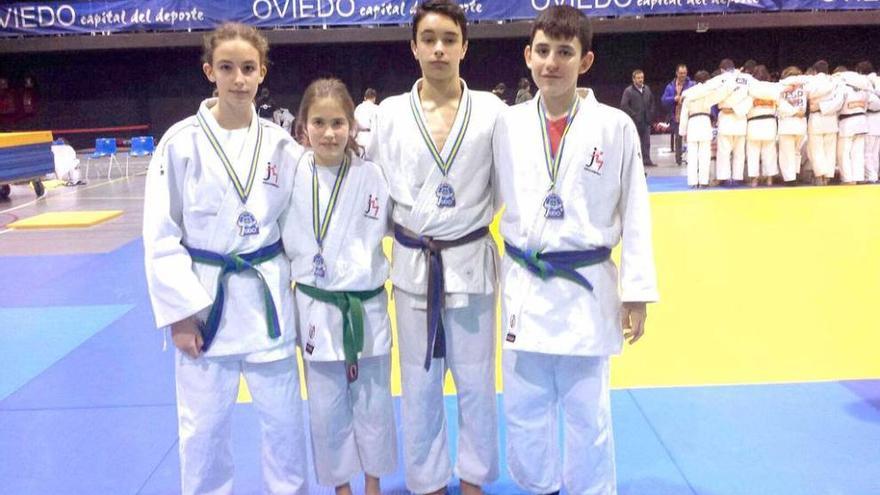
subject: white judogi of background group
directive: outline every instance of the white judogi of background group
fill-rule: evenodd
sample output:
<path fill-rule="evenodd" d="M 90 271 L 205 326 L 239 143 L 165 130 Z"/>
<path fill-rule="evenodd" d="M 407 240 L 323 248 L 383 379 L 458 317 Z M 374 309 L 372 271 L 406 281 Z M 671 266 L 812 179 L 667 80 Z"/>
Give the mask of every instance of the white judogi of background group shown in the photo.
<path fill-rule="evenodd" d="M 777 149 L 776 144 L 778 127 L 776 119 L 778 100 L 783 88 L 782 84 L 764 81 L 751 80 L 748 86 L 749 96 L 753 103 L 748 113 L 747 126 L 746 158 L 749 178 L 756 178 L 760 176 L 771 177 L 778 173 Z"/>
<path fill-rule="evenodd" d="M 718 76 L 721 80 L 727 94 L 718 104 L 719 111 L 718 120 L 718 136 L 716 158 L 716 178 L 722 181 L 732 179 L 736 181 L 742 181 L 744 177 L 746 134 L 747 136 L 747 115 L 752 106 L 752 100 L 748 91 L 749 83 L 754 80 L 751 75 L 737 71 L 731 71 Z"/>
<path fill-rule="evenodd" d="M 372 129 L 378 109 L 378 105 L 372 101 L 368 100 L 363 100 L 355 109 L 354 116 L 359 129 L 356 135 L 356 142 L 362 149 L 366 149 L 372 143 Z"/>
<path fill-rule="evenodd" d="M 427 346 L 426 316 L 427 271 L 425 254 L 420 250 L 406 248 L 396 241 L 393 245 L 391 280 L 394 286 L 402 384 L 403 445 L 407 488 L 416 493 L 427 493 L 446 487 L 453 473 L 448 450 L 443 388 L 446 369 L 451 371 L 456 384 L 459 413 L 458 455 L 454 472 L 460 479 L 479 485 L 492 482 L 498 475 L 496 392 L 495 386 L 495 297 L 497 257 L 493 240 L 487 236 L 481 240 L 442 251 L 446 295 L 443 319 L 446 342 L 446 359 L 433 359 L 429 371 L 423 369 Z M 381 104 L 372 128 L 373 141 L 367 153 L 383 170 L 393 202 L 393 221 L 414 233 L 442 240 L 457 239 L 490 223 L 494 215 L 492 184 L 492 134 L 497 116 L 506 106 L 490 92 L 470 91 L 462 80 L 463 90 L 458 112 L 448 137 L 439 153 L 445 160 L 450 154 L 456 137 L 463 127 L 468 99 L 472 105 L 471 119 L 456 158 L 445 180 L 423 140 L 410 105 L 410 93 L 387 98 Z M 444 180 L 454 188 L 455 207 L 438 207 L 437 188 Z M 418 97 L 421 80 L 415 83 L 411 91 Z M 420 103 L 415 113 L 424 121 Z"/>
<path fill-rule="evenodd" d="M 363 472 L 377 478 L 395 472 L 397 457 L 397 440 L 390 386 L 391 329 L 387 309 L 388 298 L 384 292 L 364 302 L 364 347 L 358 362 L 358 379 L 348 384 L 343 347 L 343 319 L 341 311 L 335 305 L 315 300 L 296 289 L 296 302 L 303 354 L 306 363 L 311 433 L 318 482 L 323 485 L 339 486 L 349 482 L 356 474 Z M 312 152 L 306 152 L 297 169 L 291 207 L 283 222 L 283 237 L 285 249 L 291 261 L 291 274 L 295 282 L 330 291 L 367 291 L 383 286 L 388 276 L 388 262 L 382 250 L 382 238 L 389 233 L 390 205 L 385 181 L 378 166 L 354 156 L 343 183 L 324 239 L 322 252 L 325 262 L 325 276 L 315 276 L 313 257 L 320 251 L 312 229 L 312 172 L 316 171 L 319 183 L 320 219 L 324 218 L 339 167 L 315 166 Z"/>
<path fill-rule="evenodd" d="M 869 92 L 873 93 L 873 86 L 868 77 L 852 72 L 844 72 L 837 75 L 839 85 L 842 89 L 844 98 L 838 119 L 837 159 L 842 183 L 865 182 L 865 137 L 868 131 L 867 112 Z"/>
<path fill-rule="evenodd" d="M 500 226 L 505 241 L 519 248 L 549 252 L 612 247 L 623 241 L 619 294 L 617 269 L 611 260 L 577 270 L 595 286 L 592 293 L 567 279 L 553 278 L 544 281 L 507 257 L 502 264 L 502 335 L 508 335 L 503 345 L 504 405 L 507 428 L 507 461 L 513 479 L 525 490 L 535 493 L 550 493 L 564 487 L 571 494 L 616 494 L 613 435 L 611 426 L 608 358 L 622 348 L 621 301 L 656 301 L 658 297 L 652 249 L 649 205 L 638 134 L 630 118 L 619 110 L 598 103 L 591 92 L 582 102 L 568 132 L 556 188 L 564 204 L 564 219 L 546 219 L 543 204 L 550 183 L 544 160 L 538 109 L 539 94 L 533 100 L 511 107 L 498 120 L 493 144 L 500 196 L 506 207 Z M 564 454 L 558 452 L 557 406 L 563 408 Z"/>
<path fill-rule="evenodd" d="M 687 182 L 689 186 L 702 185 L 708 185 L 710 181 L 711 147 L 713 132 L 711 113 L 712 107 L 718 103 L 727 96 L 722 79 L 718 78 L 692 86 L 682 93 L 682 103 L 679 128 L 680 135 L 685 136 L 687 144 Z"/>
<path fill-rule="evenodd" d="M 869 182 L 877 182 L 880 169 L 880 77 L 872 73 L 869 77 L 873 87 L 873 92 L 869 94 L 867 113 L 867 122 L 868 132 L 866 138 L 865 150 L 866 152 L 865 158 L 866 180 Z"/>
<path fill-rule="evenodd" d="M 162 138 L 150 164 L 146 184 L 143 231 L 147 280 L 157 327 L 165 327 L 195 314 L 204 322 L 214 298 L 220 268 L 193 262 L 183 245 L 223 254 L 252 252 L 276 242 L 281 236 L 280 216 L 289 203 L 295 166 L 303 150 L 282 128 L 258 118 L 255 110 L 249 128 L 230 131 L 220 127 L 209 109 L 218 102 L 213 98 L 202 103 L 198 111 L 219 141 L 241 182 L 245 183 L 256 144 L 258 127 L 263 128 L 253 189 L 244 207 L 214 149 L 194 116 L 173 125 Z M 281 325 L 281 336 L 273 340 L 267 333 L 262 283 L 251 272 L 227 277 L 225 307 L 213 345 L 195 360 L 176 349 L 175 364 L 183 493 L 232 493 L 233 470 L 230 440 L 231 416 L 237 396 L 240 375 L 244 374 L 260 419 L 264 490 L 274 494 L 307 494 L 305 457 L 298 372 L 295 359 L 296 333 L 289 261 L 282 255 L 256 266 L 269 286 Z M 244 208 L 257 218 L 259 233 L 242 237 L 237 221 Z"/>
<path fill-rule="evenodd" d="M 745 135 L 749 178 L 771 177 L 780 172 L 785 182 L 794 181 L 801 168 L 801 151 L 805 143 L 815 177 L 832 178 L 838 170 L 842 183 L 876 182 L 880 163 L 880 90 L 876 73 L 867 76 L 847 71 L 830 76 L 825 74 L 791 76 L 777 83 L 760 81 L 736 71 L 722 74 L 685 92 L 681 120 L 680 133 L 688 132 L 694 146 L 689 146 L 688 185 L 703 184 L 708 182 L 700 172 L 707 153 L 702 141 L 711 130 L 706 118 L 701 115 L 691 123 L 688 116 L 703 112 L 712 103 L 718 103 L 718 153 L 716 159 L 716 175 L 719 180 L 743 180 L 741 155 L 739 151 L 741 132 Z"/>
<path fill-rule="evenodd" d="M 794 181 L 801 170 L 802 154 L 807 134 L 807 119 L 806 115 L 808 107 L 807 94 L 804 88 L 806 81 L 805 76 L 794 76 L 781 81 L 784 90 L 779 94 L 777 103 L 778 119 L 778 151 L 779 169 L 784 181 L 789 182 Z"/>
<path fill-rule="evenodd" d="M 808 134 L 807 144 L 809 160 L 815 177 L 834 178 L 837 157 L 836 152 L 838 125 L 838 114 L 843 104 L 844 97 L 842 89 L 832 77 L 826 74 L 817 74 L 810 77 L 805 88 L 809 101 Z"/>

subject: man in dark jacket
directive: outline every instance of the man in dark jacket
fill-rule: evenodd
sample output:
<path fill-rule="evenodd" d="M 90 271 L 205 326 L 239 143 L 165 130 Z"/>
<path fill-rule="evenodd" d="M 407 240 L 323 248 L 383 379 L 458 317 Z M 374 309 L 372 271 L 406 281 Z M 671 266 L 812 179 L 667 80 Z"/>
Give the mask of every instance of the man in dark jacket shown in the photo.
<path fill-rule="evenodd" d="M 632 74 L 632 84 L 625 89 L 622 96 L 620 107 L 631 117 L 635 124 L 640 138 L 642 155 L 644 166 L 655 166 L 650 157 L 650 126 L 654 111 L 654 99 L 649 87 L 644 84 L 644 71 L 636 69 Z"/>
<path fill-rule="evenodd" d="M 682 165 L 682 139 L 679 133 L 679 126 L 681 109 L 682 93 L 687 89 L 691 87 L 694 83 L 688 76 L 688 70 L 686 64 L 679 64 L 676 68 L 676 77 L 667 85 L 661 98 L 661 102 L 663 106 L 670 114 L 671 148 L 675 155 L 676 165 Z"/>

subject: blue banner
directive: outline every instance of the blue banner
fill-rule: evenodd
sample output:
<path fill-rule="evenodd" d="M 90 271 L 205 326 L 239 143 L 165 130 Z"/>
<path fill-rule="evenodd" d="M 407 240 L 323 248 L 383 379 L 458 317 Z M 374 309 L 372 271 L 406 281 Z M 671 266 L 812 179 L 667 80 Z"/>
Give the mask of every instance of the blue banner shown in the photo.
<path fill-rule="evenodd" d="M 263 28 L 289 28 L 301 26 L 334 26 L 407 24 L 419 0 L 219 0 L 106 0 L 102 1 L 41 2 L 23 2 L 0 5 L 0 37 L 118 32 L 207 30 L 224 21 L 237 21 Z M 880 0 L 459 0 L 470 21 L 496 21 L 531 19 L 551 5 L 560 4 L 572 5 L 590 16 L 615 17 L 684 14 L 763 12 L 786 10 L 839 10 L 880 8 Z"/>

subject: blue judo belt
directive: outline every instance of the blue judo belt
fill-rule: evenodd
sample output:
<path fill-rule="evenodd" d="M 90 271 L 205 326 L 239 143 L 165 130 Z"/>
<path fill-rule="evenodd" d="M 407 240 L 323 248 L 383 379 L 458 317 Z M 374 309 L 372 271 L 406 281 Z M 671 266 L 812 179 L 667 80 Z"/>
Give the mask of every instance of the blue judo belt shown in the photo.
<path fill-rule="evenodd" d="M 221 267 L 218 279 L 214 302 L 211 307 L 207 321 L 199 326 L 203 340 L 202 351 L 207 351 L 211 344 L 218 329 L 223 310 L 225 297 L 225 282 L 229 274 L 238 274 L 249 270 L 253 270 L 262 284 L 265 310 L 265 319 L 268 329 L 269 338 L 277 339 L 281 333 L 277 310 L 269 287 L 260 271 L 256 269 L 256 265 L 272 259 L 283 253 L 284 249 L 280 239 L 273 244 L 259 249 L 251 253 L 224 255 L 205 250 L 185 246 L 193 261 L 200 263 Z"/>
<path fill-rule="evenodd" d="M 579 285 L 592 292 L 594 287 L 588 280 L 577 272 L 577 268 L 598 264 L 608 260 L 611 254 L 611 248 L 603 247 L 589 250 L 573 251 L 542 252 L 530 249 L 521 250 L 505 241 L 506 253 L 513 259 L 543 280 L 555 277 L 565 278 Z"/>
<path fill-rule="evenodd" d="M 402 245 L 408 248 L 421 250 L 426 254 L 428 270 L 427 307 L 427 344 L 424 368 L 430 370 L 432 358 L 445 357 L 445 333 L 442 320 L 442 312 L 445 301 L 445 286 L 443 265 L 441 251 L 448 248 L 464 245 L 485 237 L 489 231 L 487 227 L 482 227 L 471 232 L 460 238 L 453 240 L 437 240 L 427 236 L 418 236 L 413 234 L 400 225 L 394 224 L 394 237 Z"/>

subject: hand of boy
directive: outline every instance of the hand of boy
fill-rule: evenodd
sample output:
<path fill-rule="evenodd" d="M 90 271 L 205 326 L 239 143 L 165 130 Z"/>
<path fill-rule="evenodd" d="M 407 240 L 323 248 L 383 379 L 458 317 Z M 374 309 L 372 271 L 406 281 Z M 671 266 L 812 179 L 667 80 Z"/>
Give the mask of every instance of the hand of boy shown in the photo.
<path fill-rule="evenodd" d="M 630 345 L 634 344 L 643 336 L 645 328 L 646 312 L 646 302 L 624 302 L 622 314 L 622 328 L 629 332 L 624 332 L 624 336 Z"/>
<path fill-rule="evenodd" d="M 171 332 L 174 345 L 182 352 L 188 355 L 190 358 L 195 359 L 199 357 L 203 344 L 203 339 L 196 319 L 193 315 L 171 325 Z"/>

